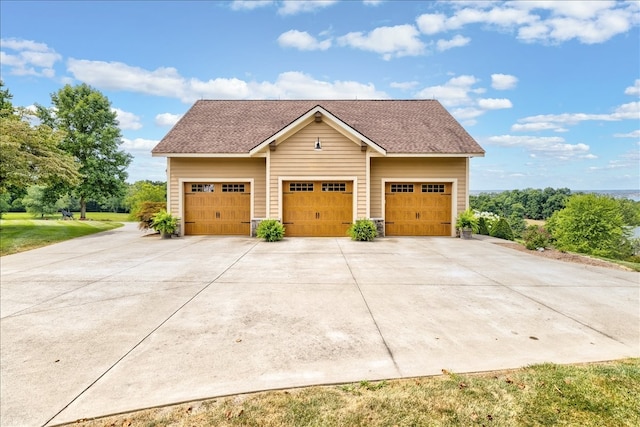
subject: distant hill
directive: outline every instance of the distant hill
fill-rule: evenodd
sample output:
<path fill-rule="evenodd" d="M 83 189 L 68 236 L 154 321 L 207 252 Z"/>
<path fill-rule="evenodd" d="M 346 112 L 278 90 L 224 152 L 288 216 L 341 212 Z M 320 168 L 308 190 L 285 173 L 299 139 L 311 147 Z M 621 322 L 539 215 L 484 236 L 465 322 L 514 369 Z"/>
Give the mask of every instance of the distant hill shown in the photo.
<path fill-rule="evenodd" d="M 617 198 L 625 198 L 636 201 L 640 201 L 640 190 L 571 190 L 571 194 L 588 193 L 610 195 Z M 509 190 L 470 190 L 470 195 L 478 195 L 482 193 L 500 193 L 504 191 L 511 191 Z"/>

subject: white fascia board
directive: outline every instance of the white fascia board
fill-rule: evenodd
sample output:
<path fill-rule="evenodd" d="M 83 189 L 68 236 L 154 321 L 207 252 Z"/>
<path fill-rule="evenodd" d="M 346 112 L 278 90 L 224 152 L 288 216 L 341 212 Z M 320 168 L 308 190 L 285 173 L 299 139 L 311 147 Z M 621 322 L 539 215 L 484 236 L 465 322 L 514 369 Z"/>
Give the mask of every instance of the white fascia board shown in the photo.
<path fill-rule="evenodd" d="M 293 128 L 310 119 L 318 112 L 319 112 L 325 117 L 329 118 L 335 125 L 351 135 L 356 139 L 365 143 L 373 149 L 381 154 L 386 155 L 386 150 L 365 136 L 356 131 L 341 120 L 320 106 L 317 106 L 312 109 L 278 132 L 271 136 L 255 147 L 249 152 L 250 155 L 254 155 L 267 147 L 271 142 L 276 141 L 277 144 L 278 139 L 287 133 Z"/>
<path fill-rule="evenodd" d="M 387 157 L 392 157 L 411 158 L 409 157 L 418 158 L 428 158 L 426 157 L 435 158 L 444 158 L 457 157 L 461 158 L 480 157 L 484 157 L 484 153 L 387 153 Z"/>

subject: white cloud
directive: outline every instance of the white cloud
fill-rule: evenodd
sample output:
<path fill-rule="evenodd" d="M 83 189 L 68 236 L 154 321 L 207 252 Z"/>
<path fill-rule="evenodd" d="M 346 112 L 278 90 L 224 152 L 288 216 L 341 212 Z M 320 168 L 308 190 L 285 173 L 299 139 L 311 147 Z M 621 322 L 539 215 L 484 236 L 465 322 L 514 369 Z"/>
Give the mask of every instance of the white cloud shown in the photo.
<path fill-rule="evenodd" d="M 383 59 L 388 60 L 394 57 L 411 56 L 416 56 L 422 54 L 425 48 L 424 43 L 419 38 L 419 33 L 413 25 L 399 25 L 391 27 L 379 27 L 366 34 L 361 32 L 352 32 L 338 38 L 338 43 L 343 46 L 346 46 L 367 51 L 372 51 L 383 55 Z"/>
<path fill-rule="evenodd" d="M 471 126 L 477 123 L 477 118 L 488 111 L 492 110 L 512 108 L 512 104 L 510 100 L 505 98 L 477 98 L 477 96 L 485 92 L 484 88 L 473 87 L 480 81 L 475 76 L 467 75 L 462 75 L 452 78 L 443 84 L 424 88 L 416 94 L 416 98 L 427 99 L 436 99 L 444 105 L 448 107 L 456 107 L 451 110 L 452 115 L 466 126 Z"/>
<path fill-rule="evenodd" d="M 631 102 L 620 106 L 615 109 L 613 113 L 607 114 L 568 113 L 558 114 L 539 115 L 526 117 L 517 121 L 520 123 L 540 123 L 574 125 L 584 121 L 617 121 L 631 119 L 640 119 L 640 102 Z"/>
<path fill-rule="evenodd" d="M 187 79 L 181 76 L 175 68 L 163 67 L 151 71 L 118 62 L 112 62 L 81 60 L 70 58 L 67 63 L 68 70 L 76 79 L 101 89 L 116 90 L 122 90 L 159 96 L 177 98 L 186 103 L 190 103 L 200 98 L 225 98 L 234 99 L 245 98 L 249 92 L 246 82 L 234 78 L 230 79 L 221 78 L 205 81 L 194 79 Z"/>
<path fill-rule="evenodd" d="M 363 4 L 366 6 L 376 6 L 380 5 L 383 1 L 384 0 L 363 0 Z"/>
<path fill-rule="evenodd" d="M 501 135 L 499 136 L 493 136 L 486 139 L 488 144 L 504 147 L 521 148 L 527 151 L 533 157 L 541 157 L 554 158 L 559 160 L 582 159 L 592 159 L 597 157 L 589 152 L 590 148 L 589 145 L 582 143 L 572 144 L 566 143 L 565 139 L 560 137 L 546 137 L 524 136 Z"/>
<path fill-rule="evenodd" d="M 510 100 L 505 98 L 484 98 L 478 100 L 478 105 L 482 108 L 488 110 L 505 109 L 512 108 L 512 104 Z"/>
<path fill-rule="evenodd" d="M 452 78 L 443 85 L 430 86 L 423 89 L 416 94 L 416 98 L 429 99 L 436 99 L 446 106 L 454 106 L 467 105 L 472 103 L 472 99 L 469 93 L 477 93 L 478 90 L 471 87 L 479 81 L 474 76 L 466 75 L 462 75 L 457 77 Z"/>
<path fill-rule="evenodd" d="M 640 79 L 636 79 L 634 85 L 626 88 L 624 93 L 628 95 L 640 95 Z"/>
<path fill-rule="evenodd" d="M 556 124 L 547 122 L 537 122 L 535 123 L 513 124 L 511 128 L 512 131 L 521 132 L 537 131 L 552 130 L 558 132 L 564 132 L 568 129 L 563 128 Z"/>
<path fill-rule="evenodd" d="M 301 13 L 314 12 L 314 11 L 328 7 L 336 3 L 338 1 L 336 0 L 288 0 L 280 3 L 280 7 L 278 13 L 282 15 L 293 15 Z"/>
<path fill-rule="evenodd" d="M 272 5 L 275 2 L 272 0 L 233 0 L 231 4 L 231 10 L 251 10 Z"/>
<path fill-rule="evenodd" d="M 492 88 L 499 90 L 504 90 L 513 89 L 516 87 L 518 80 L 516 76 L 505 74 L 501 74 L 491 74 L 492 82 Z"/>
<path fill-rule="evenodd" d="M 416 19 L 416 22 L 420 31 L 424 34 L 429 35 L 436 34 L 447 30 L 447 19 L 446 15 L 437 13 L 439 14 L 424 14 L 420 16 Z"/>
<path fill-rule="evenodd" d="M 281 47 L 290 47 L 302 50 L 326 50 L 331 47 L 331 39 L 320 41 L 306 32 L 302 32 L 297 30 L 291 30 L 281 34 L 278 38 L 278 42 Z"/>
<path fill-rule="evenodd" d="M 182 114 L 161 113 L 161 114 L 156 115 L 155 120 L 155 125 L 163 127 L 170 127 L 174 125 L 179 121 L 182 116 Z"/>
<path fill-rule="evenodd" d="M 632 150 L 618 156 L 618 158 L 609 161 L 606 165 L 602 166 L 593 166 L 588 169 L 592 171 L 608 170 L 629 169 L 631 173 L 631 178 L 635 180 L 635 183 L 637 183 L 638 170 L 638 165 L 640 162 L 640 150 Z"/>
<path fill-rule="evenodd" d="M 147 139 L 139 138 L 134 139 L 122 138 L 122 143 L 120 147 L 128 152 L 135 151 L 149 151 L 158 144 L 159 140 L 151 140 Z"/>
<path fill-rule="evenodd" d="M 364 99 L 383 99 L 388 97 L 384 92 L 378 91 L 372 83 L 365 84 L 353 81 L 321 81 L 301 72 L 292 71 L 281 73 L 275 82 L 266 82 L 246 81 L 235 78 L 218 78 L 204 81 L 193 78 L 188 79 L 180 75 L 175 68 L 159 68 L 152 71 L 118 62 L 107 62 L 70 59 L 68 63 L 68 70 L 76 79 L 91 85 L 99 89 L 118 90 L 179 99 L 186 103 L 192 103 L 199 99 L 265 99 L 269 98 L 288 99 L 309 99 L 313 98 L 324 99 L 349 99 L 353 98 Z"/>
<path fill-rule="evenodd" d="M 4 50 L 0 51 L 0 62 L 3 67 L 9 67 L 9 74 L 20 75 L 25 75 L 42 76 L 50 78 L 55 77 L 55 72 L 53 68 L 56 62 L 61 60 L 63 57 L 45 44 L 29 40 L 11 38 L 9 39 L 0 39 L 0 46 L 5 49 L 15 52 L 11 54 Z"/>
<path fill-rule="evenodd" d="M 366 84 L 353 81 L 333 81 L 333 82 L 317 80 L 305 73 L 291 71 L 280 74 L 274 83 L 253 83 L 250 85 L 256 95 L 251 98 L 307 99 L 384 99 L 389 98 L 387 94 L 381 91 L 376 90 L 372 83 Z"/>
<path fill-rule="evenodd" d="M 628 133 L 617 133 L 613 135 L 614 137 L 621 138 L 640 138 L 640 130 L 635 130 Z"/>
<path fill-rule="evenodd" d="M 132 113 L 124 111 L 120 109 L 116 108 L 112 108 L 112 112 L 113 110 L 117 115 L 117 119 L 119 123 L 119 127 L 124 130 L 137 130 L 142 128 L 142 124 L 140 122 L 140 117 Z"/>
<path fill-rule="evenodd" d="M 459 35 L 455 35 L 452 39 L 448 40 L 441 39 L 437 41 L 436 46 L 439 51 L 444 51 L 453 48 L 457 47 L 461 47 L 467 45 L 471 40 L 470 38 Z"/>
<path fill-rule="evenodd" d="M 615 110 L 613 114 L 611 114 L 612 120 L 623 120 L 625 119 L 640 120 L 640 102 L 636 101 L 622 105 Z"/>
<path fill-rule="evenodd" d="M 476 118 L 482 115 L 487 111 L 474 107 L 464 107 L 462 108 L 456 108 L 451 111 L 452 115 L 465 126 L 474 126 L 477 122 Z"/>
<path fill-rule="evenodd" d="M 619 34 L 625 33 L 640 23 L 637 11 L 637 5 L 632 2 L 600 1 L 523 1 L 515 2 L 454 2 L 448 3 L 452 12 L 448 14 L 441 13 L 420 15 L 416 21 L 418 27 L 423 34 L 430 35 L 453 30 L 459 30 L 468 25 L 481 24 L 488 28 L 495 28 L 501 31 L 507 30 L 516 31 L 520 40 L 527 42 L 560 43 L 575 39 L 586 44 L 602 43 Z"/>
<path fill-rule="evenodd" d="M 529 10 L 540 9 L 550 11 L 555 16 L 562 16 L 580 19 L 588 19 L 597 18 L 601 13 L 614 7 L 616 2 L 612 0 L 599 0 L 586 2 L 564 1 L 560 2 L 554 1 L 532 1 L 525 4 L 514 4 L 514 6 L 522 9 Z"/>
<path fill-rule="evenodd" d="M 477 3 L 469 3 L 469 7 L 458 8 L 453 15 L 449 16 L 440 13 L 436 14 L 424 14 L 418 17 L 416 21 L 421 32 L 425 34 L 434 34 L 445 31 L 453 30 L 457 30 L 467 25 L 480 23 L 494 25 L 500 27 L 507 28 L 532 22 L 537 20 L 526 11 L 510 7 L 496 6 L 488 10 L 484 10 L 487 4 Z M 461 3 L 451 3 L 454 7 L 462 5 Z"/>
<path fill-rule="evenodd" d="M 520 29 L 518 37 L 523 40 L 529 42 L 539 41 L 554 43 L 559 43 L 574 39 L 586 44 L 602 43 L 619 34 L 625 33 L 633 26 L 638 25 L 638 17 L 631 2 L 599 1 L 578 2 L 563 1 L 565 2 L 530 2 L 519 2 L 514 5 L 530 12 L 542 10 L 537 16 L 541 18 L 539 22 L 534 22 L 531 27 L 525 26 Z M 549 12 L 551 17 L 542 17 L 543 12 Z"/>
<path fill-rule="evenodd" d="M 26 40 L 13 38 L 7 39 L 0 39 L 0 46 L 13 50 L 20 51 L 50 52 L 51 50 L 46 44 L 30 40 Z"/>

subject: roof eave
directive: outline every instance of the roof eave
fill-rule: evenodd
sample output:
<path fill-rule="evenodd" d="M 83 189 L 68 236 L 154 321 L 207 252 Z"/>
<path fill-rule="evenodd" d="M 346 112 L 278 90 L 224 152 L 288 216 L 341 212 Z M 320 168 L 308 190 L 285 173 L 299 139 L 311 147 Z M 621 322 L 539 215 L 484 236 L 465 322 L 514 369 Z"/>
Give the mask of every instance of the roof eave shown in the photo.
<path fill-rule="evenodd" d="M 462 158 L 475 157 L 484 157 L 486 153 L 482 152 L 469 152 L 447 153 L 432 152 L 416 153 L 406 153 L 408 152 L 391 153 L 391 152 L 386 155 L 388 157 L 458 157 Z"/>
<path fill-rule="evenodd" d="M 249 153 L 196 153 L 192 152 L 184 153 L 160 153 L 152 152 L 152 157 L 164 157 L 171 158 L 175 157 L 190 158 L 247 158 L 251 157 Z"/>

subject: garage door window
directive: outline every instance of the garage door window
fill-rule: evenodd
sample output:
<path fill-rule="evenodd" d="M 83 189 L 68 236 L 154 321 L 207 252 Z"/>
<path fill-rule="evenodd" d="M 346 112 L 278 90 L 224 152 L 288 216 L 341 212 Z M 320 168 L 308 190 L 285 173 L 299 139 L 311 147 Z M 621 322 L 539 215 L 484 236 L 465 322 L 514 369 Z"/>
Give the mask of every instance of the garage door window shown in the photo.
<path fill-rule="evenodd" d="M 342 182 L 343 183 L 339 183 L 325 182 L 326 183 L 322 183 L 322 191 L 325 192 L 346 192 L 346 183 Z"/>
<path fill-rule="evenodd" d="M 195 193 L 200 192 L 214 192 L 214 184 L 191 184 L 191 192 Z"/>
<path fill-rule="evenodd" d="M 422 192 L 425 193 L 444 193 L 445 191 L 445 184 L 422 184 Z"/>
<path fill-rule="evenodd" d="M 293 182 L 289 184 L 289 191 L 292 192 L 313 192 L 314 190 L 314 183 L 300 182 Z"/>
<path fill-rule="evenodd" d="M 414 191 L 414 185 L 412 184 L 391 184 L 391 193 L 413 193 Z"/>
<path fill-rule="evenodd" d="M 243 184 L 222 184 L 222 191 L 223 193 L 227 192 L 245 192 L 245 185 Z"/>

